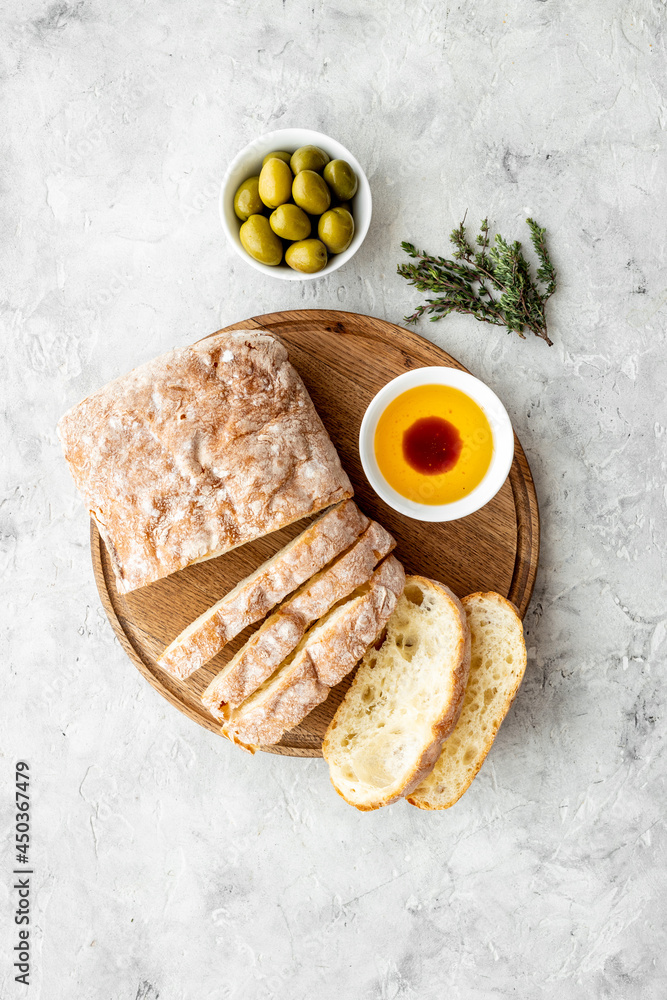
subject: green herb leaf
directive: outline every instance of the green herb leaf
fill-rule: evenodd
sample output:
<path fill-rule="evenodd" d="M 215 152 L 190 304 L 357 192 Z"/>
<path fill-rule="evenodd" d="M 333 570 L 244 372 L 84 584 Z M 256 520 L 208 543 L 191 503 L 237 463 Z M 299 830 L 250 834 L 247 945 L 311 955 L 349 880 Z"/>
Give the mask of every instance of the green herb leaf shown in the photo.
<path fill-rule="evenodd" d="M 527 219 L 532 244 L 540 263 L 536 276 L 543 289 L 532 279 L 529 265 L 523 255 L 520 241 L 509 243 L 498 234 L 490 242 L 488 218 L 480 224 L 480 232 L 475 241 L 476 251 L 468 242 L 464 220 L 449 236 L 454 248 L 452 260 L 434 257 L 405 241 L 400 246 L 417 264 L 399 264 L 397 271 L 420 291 L 436 294 L 436 298 L 429 298 L 404 320 L 410 323 L 416 322 L 422 315 L 431 314 L 431 321 L 436 321 L 453 312 L 472 314 L 478 320 L 505 327 L 523 338 L 525 329 L 531 331 L 551 346 L 545 316 L 545 304 L 556 289 L 556 273 L 546 248 L 545 231 L 533 219 Z"/>

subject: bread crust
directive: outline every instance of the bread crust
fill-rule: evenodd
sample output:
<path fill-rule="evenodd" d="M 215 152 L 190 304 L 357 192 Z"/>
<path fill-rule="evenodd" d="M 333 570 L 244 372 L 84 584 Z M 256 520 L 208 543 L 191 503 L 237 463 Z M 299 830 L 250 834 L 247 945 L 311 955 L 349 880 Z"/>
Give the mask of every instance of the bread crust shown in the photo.
<path fill-rule="evenodd" d="M 120 593 L 127 593 L 199 561 L 213 557 L 352 496 L 353 491 L 333 445 L 295 368 L 289 363 L 285 347 L 267 332 L 246 330 L 218 334 L 192 346 L 176 349 L 109 383 L 68 411 L 59 421 L 58 432 L 71 473 L 108 548 Z"/>
<path fill-rule="evenodd" d="M 465 784 L 452 796 L 443 800 L 436 800 L 432 797 L 428 798 L 428 789 L 424 788 L 421 794 L 408 795 L 407 800 L 411 805 L 424 810 L 437 811 L 449 808 L 456 803 L 470 786 L 481 768 L 490 750 L 499 729 L 516 697 L 525 672 L 527 658 L 524 644 L 523 650 L 524 654 L 523 660 L 516 683 L 507 695 L 500 711 L 500 715 L 493 720 L 483 741 L 483 745 L 476 758 L 474 768 L 470 771 Z M 480 598 L 510 610 L 514 616 L 523 636 L 523 624 L 518 610 L 514 604 L 496 592 L 476 592 L 463 598 L 461 603 L 466 610 L 474 601 Z M 422 781 L 430 775 L 440 759 L 440 754 L 432 767 L 423 777 Z M 420 782 L 413 789 L 418 794 Z"/>
<path fill-rule="evenodd" d="M 322 515 L 291 542 L 244 580 L 175 638 L 157 660 L 159 665 L 177 679 L 185 679 L 211 659 L 232 639 L 247 627 L 261 619 L 293 591 L 351 545 L 368 526 L 369 521 L 352 500 L 347 500 Z"/>
<path fill-rule="evenodd" d="M 378 522 L 372 521 L 355 543 L 332 563 L 313 577 L 288 599 L 263 623 L 242 648 L 211 682 L 200 699 L 214 717 L 223 720 L 261 685 L 296 647 L 310 625 L 328 612 L 334 605 L 370 579 L 378 561 L 395 547 L 395 540 Z"/>
<path fill-rule="evenodd" d="M 327 729 L 323 743 L 323 756 L 330 764 L 330 776 L 332 784 L 338 794 L 359 811 L 370 811 L 389 805 L 410 794 L 431 771 L 440 755 L 443 742 L 455 727 L 462 709 L 470 663 L 470 634 L 463 605 L 449 587 L 442 583 L 425 577 L 412 575 L 406 579 L 406 585 L 413 582 L 432 587 L 444 594 L 456 610 L 460 625 L 460 633 L 451 671 L 452 679 L 451 697 L 443 715 L 431 724 L 431 739 L 425 744 L 418 758 L 399 784 L 391 791 L 379 794 L 375 800 L 365 802 L 353 801 L 346 795 L 344 790 L 336 784 L 332 761 L 335 765 L 332 735 L 337 726 L 337 717 L 343 706 L 343 702 Z M 346 695 L 346 700 L 355 697 L 356 689 L 363 681 L 358 673 Z"/>
<path fill-rule="evenodd" d="M 306 631 L 307 623 L 302 616 L 276 612 L 253 635 L 231 660 L 212 680 L 201 696 L 202 703 L 212 716 L 222 722 L 229 717 L 232 710 L 237 707 L 263 683 L 298 644 Z"/>
<path fill-rule="evenodd" d="M 368 591 L 358 597 L 352 597 L 333 617 L 314 630 L 314 637 L 299 650 L 293 660 L 280 669 L 265 691 L 261 691 L 233 713 L 222 729 L 224 735 L 248 748 L 277 743 L 285 731 L 297 725 L 318 704 L 325 700 L 330 690 L 350 672 L 381 632 L 394 609 L 404 586 L 405 578 L 403 567 L 391 554 L 380 565 L 373 575 Z"/>

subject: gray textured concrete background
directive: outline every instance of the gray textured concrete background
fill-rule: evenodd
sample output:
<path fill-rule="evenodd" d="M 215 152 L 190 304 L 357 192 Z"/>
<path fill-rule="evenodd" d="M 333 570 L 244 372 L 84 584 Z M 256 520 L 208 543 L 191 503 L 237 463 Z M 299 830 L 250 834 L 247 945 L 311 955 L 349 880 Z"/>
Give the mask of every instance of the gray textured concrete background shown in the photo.
<path fill-rule="evenodd" d="M 46 1000 L 252 1000 L 266 998 L 498 997 L 643 1000 L 665 997 L 665 648 L 666 407 L 665 4 L 659 0 L 435 3 L 380 0 L 372 4 L 303 2 L 44 2 L 11 0 L 2 7 L 2 144 L 0 188 L 3 412 L 2 843 L 12 835 L 11 770 L 17 756 L 29 760 L 33 771 L 34 972 L 29 994 L 14 983 L 4 939 L 0 994 Z M 534 598 L 526 620 L 530 660 L 523 688 L 478 779 L 454 810 L 430 816 L 402 803 L 374 814 L 359 815 L 331 791 L 324 762 L 246 755 L 191 723 L 162 701 L 124 657 L 100 606 L 90 567 L 87 520 L 59 451 L 54 429 L 61 412 L 88 392 L 148 358 L 250 315 L 288 307 L 339 307 L 399 321 L 419 298 L 395 272 L 402 238 L 445 253 L 448 233 L 467 209 L 471 225 L 485 213 L 507 237 L 524 238 L 527 213 L 546 226 L 561 285 L 548 311 L 554 348 L 458 317 L 418 327 L 490 384 L 504 400 L 533 467 L 543 518 L 543 555 Z M 234 152 L 259 133 L 291 124 L 317 128 L 346 143 L 367 170 L 376 206 L 369 236 L 355 260 L 327 279 L 283 284 L 250 269 L 225 245 L 217 215 L 218 182 Z M 6 853 L 0 898 L 7 914 L 14 902 Z"/>

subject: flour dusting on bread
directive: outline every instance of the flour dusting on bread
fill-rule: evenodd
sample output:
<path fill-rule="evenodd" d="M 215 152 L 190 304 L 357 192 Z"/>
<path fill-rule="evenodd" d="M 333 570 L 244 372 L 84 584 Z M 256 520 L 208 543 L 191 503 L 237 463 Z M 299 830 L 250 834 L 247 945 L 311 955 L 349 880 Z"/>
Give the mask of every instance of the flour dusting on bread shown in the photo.
<path fill-rule="evenodd" d="M 211 558 L 350 497 L 353 491 L 334 447 L 297 372 L 290 363 L 284 346 L 267 332 L 246 330 L 217 334 L 197 344 L 172 351 L 113 381 L 65 413 L 57 428 L 74 480 L 107 544 L 121 592 L 129 592 L 201 560 Z"/>

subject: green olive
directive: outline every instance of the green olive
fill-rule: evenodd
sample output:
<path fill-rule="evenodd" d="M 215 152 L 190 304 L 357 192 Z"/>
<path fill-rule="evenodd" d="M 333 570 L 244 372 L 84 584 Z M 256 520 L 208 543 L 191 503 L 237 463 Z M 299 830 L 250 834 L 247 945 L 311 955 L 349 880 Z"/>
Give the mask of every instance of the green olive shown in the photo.
<path fill-rule="evenodd" d="M 277 158 L 283 161 L 288 164 L 290 163 L 291 155 L 290 153 L 282 151 L 275 151 L 267 154 L 264 158 L 262 162 L 262 167 L 272 158 Z"/>
<path fill-rule="evenodd" d="M 263 204 L 260 198 L 258 188 L 259 176 L 253 176 L 246 179 L 239 187 L 234 196 L 234 211 L 238 218 L 245 221 L 250 215 L 260 213 L 263 209 Z"/>
<path fill-rule="evenodd" d="M 346 210 L 352 214 L 352 211 L 351 202 L 347 201 L 340 201 L 336 207 L 342 208 Z"/>
<path fill-rule="evenodd" d="M 358 180 L 356 175 L 350 165 L 345 161 L 341 159 L 335 159 L 326 164 L 324 168 L 323 175 L 325 180 L 337 198 L 343 201 L 347 201 L 355 195 L 358 187 Z"/>
<path fill-rule="evenodd" d="M 292 241 L 305 240 L 311 233 L 311 221 L 303 210 L 294 204 L 283 204 L 273 211 L 269 219 L 272 230 L 281 238 Z"/>
<path fill-rule="evenodd" d="M 321 217 L 318 224 L 318 236 L 330 253 L 341 253 L 349 247 L 354 234 L 354 223 L 351 213 L 345 209 L 338 207 L 325 212 Z"/>
<path fill-rule="evenodd" d="M 274 209 L 290 200 L 293 176 L 289 166 L 282 160 L 274 157 L 268 160 L 262 168 L 259 177 L 258 189 L 261 200 L 267 207 Z"/>
<path fill-rule="evenodd" d="M 295 176 L 292 186 L 292 196 L 296 204 L 310 215 L 320 215 L 330 207 L 331 197 L 329 189 L 320 175 L 310 169 L 304 169 Z"/>
<path fill-rule="evenodd" d="M 313 145 L 307 145 L 299 148 L 291 157 L 290 164 L 292 171 L 295 175 L 304 170 L 321 171 L 329 161 L 329 156 L 320 148 Z"/>
<path fill-rule="evenodd" d="M 285 262 L 293 269 L 306 273 L 315 273 L 323 269 L 327 262 L 327 251 L 323 243 L 317 239 L 309 239 L 293 243 L 288 247 L 285 253 Z"/>
<path fill-rule="evenodd" d="M 282 244 L 279 238 L 272 230 L 268 220 L 265 216 L 254 214 L 240 226 L 240 239 L 245 250 L 252 258 L 264 264 L 274 266 L 280 264 L 282 257 Z"/>

